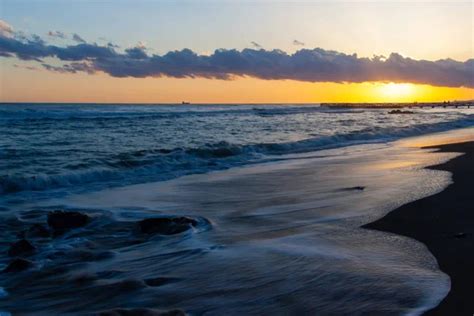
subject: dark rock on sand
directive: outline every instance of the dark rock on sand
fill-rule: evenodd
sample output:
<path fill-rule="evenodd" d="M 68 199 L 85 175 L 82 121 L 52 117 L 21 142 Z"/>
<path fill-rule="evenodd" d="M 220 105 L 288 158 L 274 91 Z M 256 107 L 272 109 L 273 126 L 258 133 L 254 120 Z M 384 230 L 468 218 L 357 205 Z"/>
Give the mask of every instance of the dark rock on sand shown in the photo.
<path fill-rule="evenodd" d="M 353 187 L 349 187 L 341 189 L 343 191 L 361 191 L 365 190 L 365 187 L 363 186 L 357 186 Z"/>
<path fill-rule="evenodd" d="M 121 309 L 116 309 L 105 311 L 99 313 L 100 316 L 184 316 L 186 315 L 182 310 L 161 311 L 145 308 L 129 309 L 125 309 L 119 308 Z"/>
<path fill-rule="evenodd" d="M 467 234 L 463 232 L 459 232 L 461 233 L 456 233 L 454 236 L 454 237 L 459 239 L 467 237 Z"/>
<path fill-rule="evenodd" d="M 12 260 L 8 266 L 2 271 L 5 272 L 18 272 L 26 270 L 33 266 L 33 262 L 30 261 L 22 258 L 17 258 L 13 260 Z"/>
<path fill-rule="evenodd" d="M 34 252 L 36 248 L 27 240 L 25 239 L 21 239 L 11 245 L 8 251 L 8 255 L 14 257 L 12 256 L 25 255 L 30 254 Z"/>
<path fill-rule="evenodd" d="M 78 212 L 74 211 L 53 211 L 48 213 L 47 221 L 49 226 L 54 230 L 55 234 L 62 233 L 72 229 L 82 227 L 89 223 L 90 219 L 88 215 Z"/>
<path fill-rule="evenodd" d="M 26 233 L 28 237 L 33 238 L 45 238 L 50 237 L 50 232 L 47 228 L 40 224 L 34 224 L 28 229 Z"/>
<path fill-rule="evenodd" d="M 142 233 L 151 234 L 171 235 L 180 233 L 185 231 L 189 229 L 193 226 L 197 226 L 197 221 L 191 218 L 185 217 L 175 217 L 167 218 L 164 217 L 160 218 L 151 218 L 142 220 L 138 224 L 139 228 Z"/>

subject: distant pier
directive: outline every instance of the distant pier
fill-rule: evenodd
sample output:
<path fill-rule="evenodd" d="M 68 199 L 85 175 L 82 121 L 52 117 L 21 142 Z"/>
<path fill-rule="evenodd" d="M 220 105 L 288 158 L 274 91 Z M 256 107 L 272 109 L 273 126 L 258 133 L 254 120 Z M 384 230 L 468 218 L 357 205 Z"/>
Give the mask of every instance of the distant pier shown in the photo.
<path fill-rule="evenodd" d="M 426 108 L 474 108 L 474 101 L 449 101 L 445 102 L 426 102 L 420 103 L 416 102 L 412 103 L 321 103 L 321 107 L 342 108 L 368 108 L 373 109 L 377 108 L 384 109 L 389 109 L 412 108 L 414 109 L 419 108 L 421 109 Z"/>

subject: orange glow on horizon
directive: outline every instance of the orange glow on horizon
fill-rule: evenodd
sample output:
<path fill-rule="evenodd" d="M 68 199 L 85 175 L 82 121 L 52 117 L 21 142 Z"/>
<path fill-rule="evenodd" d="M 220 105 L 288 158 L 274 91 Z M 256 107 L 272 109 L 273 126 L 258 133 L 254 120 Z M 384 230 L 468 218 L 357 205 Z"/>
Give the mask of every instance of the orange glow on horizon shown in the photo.
<path fill-rule="evenodd" d="M 90 75 L 84 74 L 61 74 L 38 70 L 34 71 L 16 68 L 9 69 L 8 65 L 3 64 L 5 70 L 3 78 L 0 82 L 0 101 L 5 102 L 86 102 L 109 103 L 179 103 L 186 100 L 192 103 L 304 103 L 337 102 L 437 102 L 452 100 L 474 100 L 474 89 L 439 87 L 406 83 L 384 83 L 380 82 L 368 83 L 315 83 L 286 80 L 263 80 L 245 77 L 227 81 L 223 80 L 204 79 L 144 78 L 116 78 L 103 74 Z"/>

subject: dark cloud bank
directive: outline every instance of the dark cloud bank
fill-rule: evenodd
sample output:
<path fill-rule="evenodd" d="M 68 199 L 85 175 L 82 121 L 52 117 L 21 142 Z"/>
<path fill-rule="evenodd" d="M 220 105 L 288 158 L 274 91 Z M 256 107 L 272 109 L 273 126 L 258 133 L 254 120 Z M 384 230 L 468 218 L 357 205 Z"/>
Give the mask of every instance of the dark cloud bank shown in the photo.
<path fill-rule="evenodd" d="M 435 61 L 416 60 L 393 53 L 387 58 L 379 57 L 365 58 L 317 48 L 313 49 L 302 49 L 292 54 L 277 50 L 252 49 L 236 50 L 218 49 L 211 55 L 199 55 L 188 49 L 177 51 L 171 51 L 163 55 L 150 55 L 142 45 L 122 51 L 117 51 L 115 45 L 102 46 L 86 42 L 77 35 L 77 44 L 63 47 L 48 44 L 38 36 L 28 38 L 11 35 L 11 32 L 0 32 L 0 57 L 14 57 L 24 60 L 34 60 L 40 62 L 44 68 L 51 71 L 72 73 L 81 72 L 91 73 L 103 72 L 115 77 L 156 77 L 193 78 L 197 77 L 227 80 L 237 76 L 247 76 L 270 80 L 287 79 L 310 82 L 355 82 L 378 81 L 408 82 L 453 87 L 467 87 L 474 88 L 474 58 L 463 62 L 447 59 Z M 47 57 L 55 58 L 65 63 L 61 66 L 50 65 L 42 60 Z"/>

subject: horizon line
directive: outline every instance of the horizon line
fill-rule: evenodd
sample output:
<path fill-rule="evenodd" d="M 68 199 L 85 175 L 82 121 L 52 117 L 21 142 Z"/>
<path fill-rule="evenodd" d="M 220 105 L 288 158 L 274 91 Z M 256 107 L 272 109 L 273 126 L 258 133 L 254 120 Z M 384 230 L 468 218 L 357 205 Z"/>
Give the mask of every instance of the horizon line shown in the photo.
<path fill-rule="evenodd" d="M 293 104 L 298 105 L 311 105 L 334 104 L 436 104 L 464 102 L 474 102 L 474 99 L 466 99 L 464 100 L 427 101 L 419 102 L 418 101 L 404 102 L 234 102 L 197 102 L 195 103 L 191 102 L 187 103 L 177 102 L 72 102 L 62 101 L 58 102 L 38 101 L 29 102 L 19 101 L 0 101 L 0 105 L 17 104 L 69 104 L 73 105 L 75 104 L 80 105 L 84 104 L 111 105 L 185 105 L 256 105 L 289 105 Z"/>

